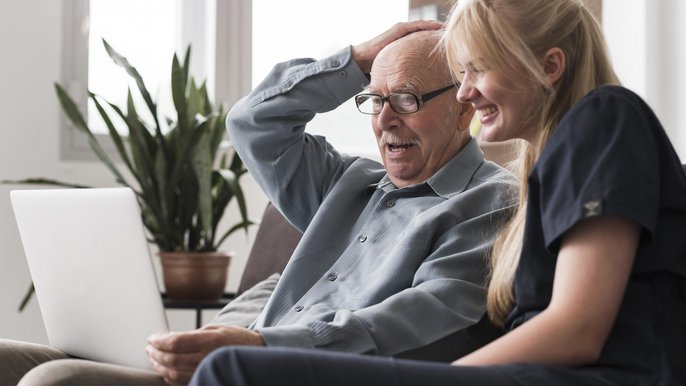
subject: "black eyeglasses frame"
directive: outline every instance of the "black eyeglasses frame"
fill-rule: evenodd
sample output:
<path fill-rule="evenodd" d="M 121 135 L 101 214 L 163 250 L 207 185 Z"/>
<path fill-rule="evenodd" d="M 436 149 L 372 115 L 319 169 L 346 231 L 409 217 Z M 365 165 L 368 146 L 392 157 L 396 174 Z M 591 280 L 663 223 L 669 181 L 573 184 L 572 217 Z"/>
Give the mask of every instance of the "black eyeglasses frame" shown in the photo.
<path fill-rule="evenodd" d="M 441 88 L 418 96 L 410 92 L 392 93 L 386 96 L 375 93 L 364 93 L 356 95 L 355 98 L 356 106 L 361 113 L 368 115 L 378 115 L 383 108 L 385 103 L 388 102 L 393 110 L 394 111 L 399 114 L 411 114 L 417 112 L 423 104 L 436 97 L 455 87 L 459 88 L 461 83 L 457 82 Z M 413 111 L 398 111 L 390 101 L 389 99 L 396 95 L 411 95 L 415 100 L 417 108 Z M 366 100 L 360 102 L 360 98 L 364 97 L 368 98 L 374 96 L 379 97 L 382 103 L 379 112 L 365 112 L 360 109 L 360 105 Z"/>

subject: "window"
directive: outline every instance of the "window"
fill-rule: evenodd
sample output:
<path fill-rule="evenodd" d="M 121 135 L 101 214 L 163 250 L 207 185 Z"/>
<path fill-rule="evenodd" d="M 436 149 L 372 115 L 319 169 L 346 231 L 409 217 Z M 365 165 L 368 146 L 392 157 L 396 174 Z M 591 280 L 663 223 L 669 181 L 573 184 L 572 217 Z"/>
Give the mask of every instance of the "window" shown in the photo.
<path fill-rule="evenodd" d="M 145 105 L 139 97 L 136 84 L 125 71 L 111 60 L 105 50 L 102 42 L 103 38 L 118 52 L 129 59 L 131 64 L 137 68 L 153 98 L 158 102 L 162 117 L 168 116 L 173 109 L 168 83 L 170 76 L 170 67 L 173 53 L 177 50 L 177 4 L 164 0 L 127 0 L 107 1 L 98 0 L 89 2 L 88 71 L 88 90 L 119 106 L 126 106 L 127 92 L 126 84 L 131 89 L 139 112 L 147 112 Z M 107 130 L 93 103 L 89 100 L 87 113 L 89 127 L 98 134 L 106 134 Z"/>
<path fill-rule="evenodd" d="M 229 105 L 249 92 L 254 83 L 262 79 L 275 63 L 296 57 L 323 58 L 350 44 L 356 44 L 383 32 L 395 22 L 408 19 L 408 0 L 352 0 L 341 2 L 332 10 L 332 3 L 315 0 L 274 1 L 270 0 L 123 0 L 65 0 L 63 73 L 61 82 L 80 104 L 82 112 L 87 110 L 86 88 L 121 106 L 126 97 L 126 84 L 133 88 L 123 70 L 112 63 L 102 48 L 102 36 L 137 67 L 153 97 L 158 101 L 162 116 L 169 115 L 164 111 L 173 111 L 167 81 L 173 52 L 183 53 L 188 43 L 192 43 L 191 70 L 196 79 L 207 79 L 210 93 L 218 101 L 223 101 Z M 310 124 L 309 132 L 325 135 L 340 151 L 378 157 L 369 117 L 359 113 L 351 100 L 335 111 L 320 115 Z M 62 130 L 62 159 L 94 159 L 84 137 L 68 126 L 64 122 Z M 87 115 L 93 129 L 100 132 L 103 144 L 108 147 L 108 138 L 92 106 Z M 431 17 L 424 11 L 416 17 Z"/>
<path fill-rule="evenodd" d="M 349 45 L 362 42 L 383 32 L 396 22 L 408 19 L 408 2 L 399 0 L 348 0 L 332 7 L 332 3 L 319 0 L 293 0 L 287 1 L 253 0 L 253 65 L 253 85 L 259 83 L 276 63 L 298 57 L 308 57 L 319 59 L 328 56 Z M 333 111 L 318 115 L 308 126 L 308 132 L 325 136 L 339 151 L 368 156 L 378 157 L 378 151 L 371 127 L 371 118 L 359 113 L 352 99 Z"/>
<path fill-rule="evenodd" d="M 119 106 L 125 106 L 127 86 L 131 89 L 139 111 L 148 111 L 143 102 L 138 96 L 135 84 L 122 68 L 113 63 L 105 51 L 102 42 L 103 38 L 137 68 L 153 98 L 157 101 L 162 125 L 165 117 L 174 115 L 169 85 L 171 63 L 174 52 L 183 55 L 188 45 L 192 46 L 191 71 L 196 80 L 207 80 L 210 93 L 214 92 L 214 50 L 210 49 L 215 40 L 215 0 L 88 0 L 65 0 L 63 48 L 64 52 L 63 71 L 60 82 L 77 102 L 81 111 L 86 113 L 86 118 L 92 130 L 112 156 L 116 153 L 93 103 L 87 100 L 87 89 Z M 61 140 L 61 157 L 68 160 L 95 159 L 83 135 L 69 127 L 63 117 Z M 115 119 L 115 124 L 123 134 L 127 128 Z M 143 120 L 147 116 L 141 112 Z"/>

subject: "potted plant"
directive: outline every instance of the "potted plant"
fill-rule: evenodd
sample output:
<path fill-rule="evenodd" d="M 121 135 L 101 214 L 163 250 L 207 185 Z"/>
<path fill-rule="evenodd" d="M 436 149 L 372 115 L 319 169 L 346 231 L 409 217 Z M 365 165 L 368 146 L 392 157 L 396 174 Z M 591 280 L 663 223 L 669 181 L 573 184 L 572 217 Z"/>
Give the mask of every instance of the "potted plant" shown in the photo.
<path fill-rule="evenodd" d="M 227 237 L 236 230 L 246 229 L 254 223 L 248 219 L 245 198 L 239 180 L 247 171 L 238 155 L 234 152 L 230 160 L 220 148 L 224 133 L 225 107 L 215 108 L 209 98 L 204 81 L 199 87 L 189 72 L 190 46 L 181 63 L 175 53 L 172 60 L 171 87 L 176 117 L 165 117 L 166 130 L 161 126 L 156 102 L 152 98 L 136 68 L 103 39 L 103 43 L 110 58 L 133 78 L 150 114 L 150 118 L 144 119 L 137 112 L 129 88 L 125 109 L 89 92 L 89 96 L 106 126 L 119 158 L 132 177 L 127 178 L 94 135 L 73 100 L 57 82 L 54 86 L 62 108 L 72 126 L 86 134 L 91 149 L 112 173 L 118 183 L 133 189 L 140 205 L 143 223 L 152 240 L 159 249 L 167 295 L 173 299 L 204 300 L 218 299 L 223 292 L 230 255 L 217 250 Z M 241 219 L 221 234 L 218 227 L 226 207 L 235 196 Z M 43 178 L 11 181 L 17 183 L 33 183 L 73 187 L 86 187 Z M 124 122 L 129 132 L 128 138 L 121 136 L 115 128 L 114 119 Z"/>

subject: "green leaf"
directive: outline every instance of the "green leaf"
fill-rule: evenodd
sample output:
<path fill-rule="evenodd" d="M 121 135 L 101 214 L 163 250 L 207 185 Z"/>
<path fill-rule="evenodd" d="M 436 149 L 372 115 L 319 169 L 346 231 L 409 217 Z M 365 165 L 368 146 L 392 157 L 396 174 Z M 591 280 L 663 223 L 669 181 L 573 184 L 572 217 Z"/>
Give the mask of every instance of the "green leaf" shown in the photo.
<path fill-rule="evenodd" d="M 170 183 L 174 186 L 178 184 L 182 177 L 182 173 L 186 170 L 187 166 L 191 161 L 192 156 L 192 152 L 199 142 L 205 131 L 206 122 L 202 122 L 190 132 L 186 134 L 176 133 L 177 137 L 183 139 L 177 139 L 179 148 L 175 163 L 172 169 L 170 179 Z"/>
<path fill-rule="evenodd" d="M 220 110 L 218 115 L 216 115 L 212 118 L 211 129 L 211 146 L 210 144 L 213 159 L 217 156 L 220 146 L 224 139 L 226 133 L 225 126 L 226 113 L 222 110 Z"/>
<path fill-rule="evenodd" d="M 172 63 L 171 80 L 172 97 L 177 114 L 177 129 L 181 132 L 187 131 L 189 127 L 188 118 L 186 114 L 187 108 L 186 94 L 185 96 L 187 78 L 183 70 L 180 66 L 177 55 L 174 55 Z"/>
<path fill-rule="evenodd" d="M 154 173 L 153 158 L 156 151 L 156 143 L 148 130 L 141 122 L 137 114 L 130 89 L 127 95 L 127 114 L 124 118 L 129 129 L 129 139 L 131 148 L 134 155 L 134 161 L 137 161 L 137 169 L 144 184 L 149 184 L 154 187 L 156 181 Z"/>
<path fill-rule="evenodd" d="M 188 86 L 188 96 L 187 109 L 186 114 L 188 122 L 194 122 L 197 116 L 202 110 L 203 106 L 202 105 L 203 101 L 198 89 L 192 77 Z"/>
<path fill-rule="evenodd" d="M 239 183 L 239 178 L 236 174 L 229 170 L 218 170 L 218 171 L 230 187 L 234 194 L 238 205 L 240 214 L 242 219 L 244 223 L 246 222 L 248 217 L 247 212 L 247 207 L 244 194 L 240 184 Z M 247 235 L 247 225 L 244 228 Z"/>
<path fill-rule="evenodd" d="M 230 228 L 220 237 L 219 241 L 215 244 L 217 248 L 222 245 L 226 238 L 230 236 L 231 234 L 240 229 L 246 229 L 246 236 L 247 234 L 247 229 L 249 226 L 259 224 L 258 222 L 255 222 L 251 220 L 247 220 L 247 221 L 235 224 Z"/>
<path fill-rule="evenodd" d="M 162 153 L 163 152 L 157 152 L 155 159 L 155 164 L 154 169 L 155 179 L 159 185 L 157 190 L 158 194 L 159 206 L 160 211 L 159 215 L 161 224 L 166 224 L 170 218 L 170 206 L 173 199 L 173 194 L 170 194 L 167 184 L 167 166 L 166 159 Z"/>
<path fill-rule="evenodd" d="M 186 51 L 184 56 L 183 75 L 186 81 L 189 77 L 190 59 L 191 47 L 189 44 Z"/>
<path fill-rule="evenodd" d="M 137 181 L 140 183 L 140 180 L 137 171 L 132 165 L 122 139 L 111 120 L 99 101 L 97 96 L 93 93 L 89 93 L 90 98 L 94 103 L 101 117 L 107 126 L 109 134 L 113 141 L 120 157 L 127 166 L 129 170 Z"/>
<path fill-rule="evenodd" d="M 84 119 L 73 100 L 59 84 L 55 83 L 55 89 L 62 108 L 65 113 L 74 126 L 74 127 L 83 132 L 87 135 L 89 145 L 91 149 L 96 155 L 115 176 L 118 182 L 128 186 L 124 178 L 91 131 L 87 125 Z"/>
<path fill-rule="evenodd" d="M 35 288 L 33 284 L 34 283 L 32 283 L 26 294 L 24 296 L 19 306 L 18 311 L 21 312 L 23 311 L 34 294 L 35 292 Z"/>
<path fill-rule="evenodd" d="M 212 114 L 212 104 L 209 98 L 206 82 L 204 81 L 201 85 L 199 89 L 200 94 L 202 98 L 202 109 L 200 109 L 200 113 L 203 115 L 207 116 L 211 114 Z"/>
<path fill-rule="evenodd" d="M 105 39 L 102 39 L 103 44 L 107 53 L 113 61 L 116 64 L 124 68 L 129 75 L 134 79 L 141 94 L 154 120 L 156 126 L 156 130 L 162 135 L 157 116 L 157 109 L 156 105 L 153 101 L 151 96 L 146 87 L 142 78 L 136 68 L 132 66 L 126 58 L 113 49 Z"/>
<path fill-rule="evenodd" d="M 44 178 L 26 178 L 28 179 L 12 180 L 4 180 L 0 181 L 0 184 L 15 184 L 19 185 L 26 184 L 40 185 L 57 186 L 68 188 L 91 188 L 91 186 L 84 185 L 73 183 L 64 182 L 52 179 Z"/>
<path fill-rule="evenodd" d="M 197 144 L 193 149 L 191 153 L 191 165 L 197 181 L 198 187 L 198 215 L 201 222 L 201 226 L 205 235 L 211 235 L 212 229 L 212 184 L 211 180 L 212 172 L 212 161 L 210 157 L 209 146 L 209 135 L 204 131 Z"/>

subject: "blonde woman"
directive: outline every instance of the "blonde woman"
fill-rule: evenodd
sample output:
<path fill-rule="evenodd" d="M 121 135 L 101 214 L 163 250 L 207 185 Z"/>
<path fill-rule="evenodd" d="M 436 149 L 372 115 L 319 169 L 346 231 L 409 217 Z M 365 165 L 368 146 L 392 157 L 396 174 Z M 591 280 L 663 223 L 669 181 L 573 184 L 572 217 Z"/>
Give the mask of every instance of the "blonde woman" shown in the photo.
<path fill-rule="evenodd" d="M 500 233 L 492 258 L 492 271 L 488 302 L 489 316 L 509 333 L 449 365 L 315 353 L 228 351 L 216 353 L 195 376 L 203 384 L 265 385 L 273 378 L 283 385 L 612 385 L 685 385 L 686 377 L 686 178 L 679 160 L 657 118 L 642 99 L 620 85 L 611 66 L 599 26 L 579 0 L 460 0 L 452 12 L 443 39 L 452 71 L 461 84 L 456 98 L 479 111 L 483 138 L 489 141 L 522 138 L 520 202 L 516 216 Z M 268 366 L 269 374 L 259 372 Z"/>

